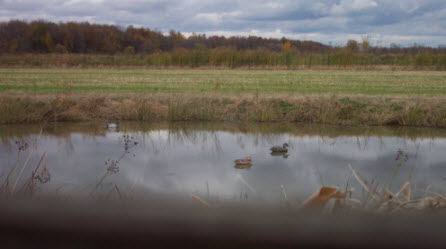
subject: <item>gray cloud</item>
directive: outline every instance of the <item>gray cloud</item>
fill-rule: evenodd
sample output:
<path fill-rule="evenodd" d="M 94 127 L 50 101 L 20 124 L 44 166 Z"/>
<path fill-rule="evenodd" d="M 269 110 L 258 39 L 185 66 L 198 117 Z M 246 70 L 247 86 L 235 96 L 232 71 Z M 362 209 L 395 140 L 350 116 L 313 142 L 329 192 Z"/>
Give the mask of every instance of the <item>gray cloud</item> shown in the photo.
<path fill-rule="evenodd" d="M 109 24 L 142 26 L 166 32 L 173 29 L 189 34 L 193 32 L 220 35 L 257 35 L 265 37 L 286 37 L 298 39 L 312 39 L 326 43 L 343 44 L 348 39 L 360 39 L 361 35 L 369 35 L 375 43 L 409 45 L 415 42 L 426 45 L 435 46 L 446 43 L 446 30 L 442 27 L 446 26 L 446 2 L 442 0 L 429 0 L 425 1 L 415 0 L 398 1 L 384 0 L 294 0 L 273 1 L 263 0 L 256 1 L 222 0 L 189 0 L 185 1 L 175 0 L 129 0 L 125 1 L 111 0 L 72 0 L 68 1 L 56 0 L 0 0 L 0 20 L 5 21 L 16 19 L 28 20 L 41 19 L 52 21 L 86 21 Z"/>

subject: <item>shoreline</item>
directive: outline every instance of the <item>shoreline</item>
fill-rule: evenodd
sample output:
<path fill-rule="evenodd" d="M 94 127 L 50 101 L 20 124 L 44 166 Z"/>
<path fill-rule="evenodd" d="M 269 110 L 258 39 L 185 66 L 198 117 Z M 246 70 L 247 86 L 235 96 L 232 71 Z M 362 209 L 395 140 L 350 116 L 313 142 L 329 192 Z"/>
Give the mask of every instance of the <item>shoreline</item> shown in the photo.
<path fill-rule="evenodd" d="M 407 97 L 357 96 L 317 95 L 261 96 L 257 94 L 249 95 L 233 95 L 223 96 L 215 94 L 206 95 L 200 94 L 184 94 L 118 95 L 60 94 L 42 95 L 20 94 L 1 94 L 0 99 L 0 124 L 26 124 L 52 122 L 77 121 L 107 121 L 120 120 L 153 122 L 154 121 L 229 121 L 252 122 L 291 122 L 348 126 L 352 125 L 375 126 L 390 125 L 445 128 L 446 124 L 446 102 L 440 98 Z"/>

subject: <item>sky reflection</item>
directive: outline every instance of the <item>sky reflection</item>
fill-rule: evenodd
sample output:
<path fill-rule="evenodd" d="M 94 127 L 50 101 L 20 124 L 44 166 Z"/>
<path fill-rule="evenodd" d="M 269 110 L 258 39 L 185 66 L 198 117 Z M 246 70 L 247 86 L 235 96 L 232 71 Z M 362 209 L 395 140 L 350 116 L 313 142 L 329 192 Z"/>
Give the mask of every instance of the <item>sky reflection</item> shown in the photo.
<path fill-rule="evenodd" d="M 119 163 L 120 171 L 106 178 L 100 188 L 104 190 L 115 184 L 125 192 L 136 182 L 135 194 L 142 198 L 150 193 L 177 196 L 187 196 L 191 194 L 207 196 L 207 186 L 212 200 L 237 200 L 242 199 L 268 201 L 277 201 L 283 198 L 280 185 L 284 184 L 289 200 L 301 200 L 322 186 L 356 187 L 356 194 L 362 193 L 346 165 L 351 164 L 358 173 L 378 188 L 388 186 L 397 164 L 395 160 L 398 150 L 408 155 L 409 160 L 403 164 L 393 184 L 395 189 L 409 179 L 409 171 L 413 168 L 411 183 L 417 188 L 425 188 L 430 185 L 432 190 L 444 192 L 446 186 L 444 176 L 446 172 L 446 138 L 392 136 L 388 134 L 384 136 L 353 136 L 349 135 L 329 136 L 310 134 L 245 132 L 214 129 L 183 128 L 179 127 L 139 130 L 103 131 L 99 133 L 79 132 L 70 132 L 62 136 L 46 133 L 40 138 L 37 150 L 31 158 L 25 176 L 38 162 L 42 154 L 47 151 L 47 167 L 52 176 L 50 183 L 41 186 L 42 191 L 52 191 L 60 187 L 67 192 L 97 182 L 96 178 L 104 172 L 106 160 L 117 160 L 124 151 L 124 142 L 122 138 L 124 134 L 132 136 L 139 144 L 130 150 Z M 7 145 L 6 140 L 13 141 L 20 137 L 11 135 L 0 143 L 0 174 L 6 175 L 15 164 L 17 150 L 11 142 Z M 285 142 L 290 145 L 287 157 L 270 155 L 269 148 L 274 145 L 280 145 Z M 253 157 L 253 166 L 247 170 L 234 167 L 234 159 L 243 158 L 247 156 Z M 28 141 L 36 140 L 38 133 L 32 133 L 21 137 Z M 21 165 L 29 152 L 21 153 Z"/>

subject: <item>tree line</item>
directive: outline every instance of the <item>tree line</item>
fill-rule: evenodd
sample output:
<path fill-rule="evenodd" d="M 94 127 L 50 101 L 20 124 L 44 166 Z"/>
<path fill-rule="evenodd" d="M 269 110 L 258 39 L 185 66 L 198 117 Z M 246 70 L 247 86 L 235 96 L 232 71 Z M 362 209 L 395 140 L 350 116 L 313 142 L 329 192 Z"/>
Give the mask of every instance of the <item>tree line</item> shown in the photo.
<path fill-rule="evenodd" d="M 439 53 L 445 53 L 446 48 L 434 48 L 415 45 L 411 47 L 399 47 L 395 45 L 388 47 L 373 47 L 367 39 L 360 41 L 349 40 L 345 46 L 334 47 L 317 42 L 286 39 L 265 38 L 254 36 L 245 37 L 239 36 L 228 37 L 220 36 L 207 36 L 203 34 L 194 34 L 186 38 L 182 33 L 173 30 L 166 34 L 147 28 L 136 28 L 132 26 L 123 27 L 114 25 L 92 24 L 85 22 L 76 22 L 56 23 L 40 20 L 28 22 L 17 20 L 13 20 L 6 22 L 0 22 L 0 52 L 5 53 L 69 53 L 92 54 L 140 53 L 147 54 L 172 51 L 180 49 L 189 50 L 228 48 L 239 50 L 264 50 L 278 52 L 283 51 L 287 52 L 292 51 L 303 53 L 327 53 L 346 49 L 352 52 L 363 52 L 375 54 L 398 54 L 405 53 L 414 54 L 422 52 Z"/>
<path fill-rule="evenodd" d="M 125 28 L 113 25 L 91 24 L 87 22 L 78 22 L 56 23 L 39 20 L 30 22 L 13 20 L 0 23 L 0 52 L 7 53 L 82 53 L 105 54 L 128 53 L 143 53 L 147 54 L 171 51 L 178 49 L 194 50 L 199 49 L 213 49 L 221 47 L 228 47 L 240 50 L 248 50 L 265 49 L 273 51 L 280 51 L 287 39 L 274 39 L 251 36 L 247 37 L 231 37 L 215 36 L 207 37 L 202 34 L 193 34 L 187 38 L 179 32 L 171 30 L 167 35 L 160 32 L 146 28 L 137 28 L 130 26 Z M 312 41 L 289 40 L 292 47 L 301 51 L 323 52 L 329 49 L 327 45 Z"/>
<path fill-rule="evenodd" d="M 42 65 L 64 64 L 69 65 L 137 65 L 160 66 L 222 66 L 229 67 L 252 66 L 311 66 L 316 65 L 341 66 L 362 65 L 434 66 L 439 69 L 446 69 L 446 47 L 439 47 L 435 48 L 416 45 L 409 47 L 401 47 L 394 45 L 387 47 L 372 46 L 367 37 L 362 37 L 361 41 L 350 40 L 342 46 L 332 46 L 313 41 L 306 41 L 286 39 L 266 38 L 251 36 L 247 37 L 239 36 L 226 37 L 222 36 L 207 36 L 203 34 L 194 34 L 188 37 L 177 31 L 171 31 L 167 34 L 147 28 L 124 27 L 113 25 L 91 24 L 87 22 L 76 22 L 56 23 L 40 20 L 28 22 L 17 20 L 13 20 L 0 23 L 0 65 L 25 65 L 29 64 Z M 70 54 L 70 57 L 48 57 L 40 56 L 48 53 L 57 54 Z"/>

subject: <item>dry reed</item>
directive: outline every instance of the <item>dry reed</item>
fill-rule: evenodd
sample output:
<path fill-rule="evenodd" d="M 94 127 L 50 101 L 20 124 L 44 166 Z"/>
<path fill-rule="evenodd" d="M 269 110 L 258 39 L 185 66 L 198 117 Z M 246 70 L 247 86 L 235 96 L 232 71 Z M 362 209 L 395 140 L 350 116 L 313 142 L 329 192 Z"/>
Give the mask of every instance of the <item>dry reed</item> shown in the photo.
<path fill-rule="evenodd" d="M 446 127 L 446 104 L 443 100 L 434 98 L 420 99 L 353 96 L 349 97 L 320 95 L 316 96 L 254 96 L 246 95 L 229 97 L 214 95 L 202 96 L 194 94 L 178 95 L 152 95 L 146 96 L 138 95 L 118 97 L 108 96 L 59 96 L 46 98 L 29 96 L 20 98 L 6 95 L 0 96 L 0 124 L 38 123 L 56 121 L 116 120 L 163 121 L 244 121 L 267 122 L 296 122 L 347 125 L 391 125 L 437 127 Z"/>

